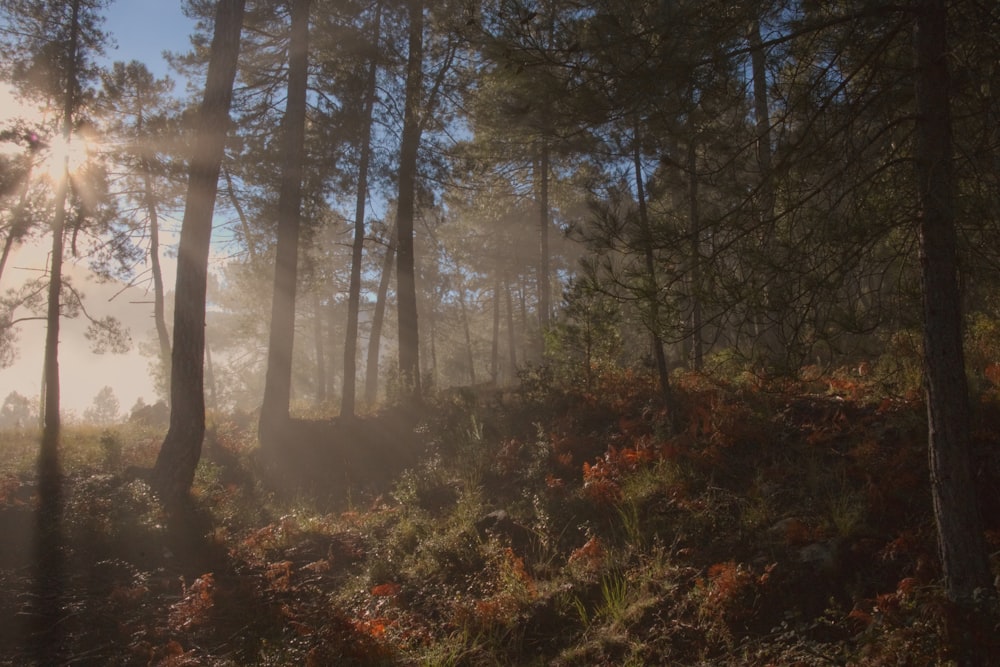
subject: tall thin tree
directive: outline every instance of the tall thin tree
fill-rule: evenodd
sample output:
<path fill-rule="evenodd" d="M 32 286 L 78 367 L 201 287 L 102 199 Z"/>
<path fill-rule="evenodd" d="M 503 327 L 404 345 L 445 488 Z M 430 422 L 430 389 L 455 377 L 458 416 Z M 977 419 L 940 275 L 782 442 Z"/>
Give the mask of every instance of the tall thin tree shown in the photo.
<path fill-rule="evenodd" d="M 360 151 L 355 211 L 355 220 L 350 279 L 348 294 L 348 314 L 344 353 L 344 376 L 340 416 L 349 418 L 355 415 L 356 400 L 357 352 L 360 302 L 361 274 L 365 233 L 365 214 L 368 191 L 368 180 L 372 150 L 371 144 L 378 66 L 374 56 L 368 65 L 362 114 L 362 131 L 358 139 Z M 381 30 L 381 4 L 377 2 L 372 26 L 373 44 L 378 46 Z"/>
<path fill-rule="evenodd" d="M 283 123 L 283 162 L 278 204 L 278 230 L 266 379 L 259 427 L 261 443 L 265 448 L 273 448 L 277 437 L 288 421 L 291 396 L 292 356 L 294 340 L 295 310 L 301 210 L 308 83 L 308 48 L 310 0 L 293 0 L 291 7 L 288 66 L 287 100 Z"/>
<path fill-rule="evenodd" d="M 945 0 L 923 0 L 917 7 L 914 45 L 916 66 L 917 150 L 915 157 L 919 207 L 919 237 L 924 319 L 924 380 L 928 418 L 932 496 L 946 590 L 951 599 L 969 603 L 979 594 L 995 595 L 970 461 L 970 409 L 963 350 L 961 300 L 958 278 L 955 181 L 952 160 L 953 145 L 950 106 L 949 50 L 947 40 L 948 9 Z"/>
<path fill-rule="evenodd" d="M 204 95 L 198 114 L 195 139 L 189 164 L 187 197 L 178 251 L 170 383 L 171 409 L 169 429 L 163 442 L 154 469 L 154 483 L 162 495 L 170 502 L 182 500 L 189 491 L 200 456 L 205 430 L 204 368 L 207 273 L 214 209 L 226 137 L 230 122 L 229 114 L 238 59 L 245 4 L 245 0 L 218 0 Z"/>
<path fill-rule="evenodd" d="M 418 400 L 421 394 L 414 240 L 415 201 L 417 173 L 417 155 L 420 143 L 422 126 L 420 116 L 423 86 L 423 42 L 424 8 L 423 0 L 409 0 L 408 53 L 404 115 L 399 164 L 397 212 L 397 295 L 399 346 L 399 366 L 403 391 L 407 398 Z"/>

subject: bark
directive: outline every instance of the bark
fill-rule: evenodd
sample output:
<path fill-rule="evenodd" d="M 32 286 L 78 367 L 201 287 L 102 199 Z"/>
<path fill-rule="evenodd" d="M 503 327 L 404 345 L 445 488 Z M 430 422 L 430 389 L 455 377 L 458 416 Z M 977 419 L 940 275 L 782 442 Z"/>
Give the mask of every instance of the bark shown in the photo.
<path fill-rule="evenodd" d="M 375 405 L 378 394 L 378 380 L 380 344 L 388 293 L 396 251 L 396 232 L 394 228 L 389 230 L 388 241 L 379 284 L 373 316 L 367 352 L 366 375 L 365 398 L 366 404 L 369 408 Z"/>
<path fill-rule="evenodd" d="M 690 287 L 691 309 L 691 363 L 694 370 L 700 371 L 703 365 L 702 317 L 701 288 L 701 259 L 699 193 L 699 182 L 697 168 L 697 146 L 693 127 L 691 133 L 688 146 L 687 165 L 689 190 L 688 194 L 691 253 L 690 261 L 691 265 Z"/>
<path fill-rule="evenodd" d="M 174 316 L 174 342 L 171 357 L 171 409 L 169 429 L 160 450 L 154 469 L 154 484 L 168 502 L 182 501 L 188 494 L 200 456 L 205 430 L 204 365 L 207 269 L 216 194 L 226 135 L 230 122 L 229 112 L 237 64 L 245 0 L 220 0 L 217 6 L 205 91 L 198 116 L 198 135 L 189 164 L 188 190 L 178 250 Z"/>
<path fill-rule="evenodd" d="M 323 321 L 325 313 L 321 299 L 318 293 L 313 294 L 313 321 L 314 345 L 316 364 L 316 384 L 315 405 L 321 408 L 327 399 L 327 367 Z"/>
<path fill-rule="evenodd" d="M 158 203 L 153 182 L 152 170 L 147 158 L 143 157 L 140 161 L 140 168 L 142 172 L 144 192 L 144 201 L 149 219 L 150 242 L 149 251 L 154 290 L 154 321 L 158 339 L 161 363 L 166 364 L 170 356 L 170 341 L 165 316 L 165 291 L 159 254 L 159 232 Z"/>
<path fill-rule="evenodd" d="M 222 168 L 222 174 L 226 183 L 226 188 L 225 192 L 234 208 L 237 214 L 242 229 L 244 233 L 244 238 L 247 248 L 249 257 L 251 261 L 255 261 L 258 256 L 247 216 L 237 196 L 231 173 L 227 168 Z"/>
<path fill-rule="evenodd" d="M 514 323 L 513 305 L 511 294 L 511 289 L 509 277 L 505 275 L 504 280 L 504 289 L 506 300 L 507 328 L 508 338 L 508 345 L 510 369 L 508 376 L 512 382 L 517 370 L 517 348 L 516 333 Z"/>
<path fill-rule="evenodd" d="M 491 343 L 490 368 L 491 380 L 495 387 L 498 385 L 499 375 L 499 346 L 500 324 L 500 303 L 501 281 L 498 274 L 494 281 L 492 304 L 493 308 L 492 330 Z"/>
<path fill-rule="evenodd" d="M 476 385 L 475 361 L 473 349 L 470 325 L 464 285 L 463 283 L 459 292 L 459 299 L 466 350 L 467 362 L 469 369 L 469 373 L 470 385 Z"/>
<path fill-rule="evenodd" d="M 437 323 L 434 310 L 432 307 L 429 313 L 429 345 L 431 361 L 429 369 L 429 381 L 431 387 L 437 386 L 437 378 L 438 362 L 436 344 Z"/>
<path fill-rule="evenodd" d="M 66 218 L 66 208 L 70 183 L 69 160 L 67 155 L 61 168 L 62 173 L 55 193 L 50 264 L 50 277 L 46 320 L 47 324 L 43 368 L 43 429 L 39 460 L 39 477 L 55 479 L 59 471 L 58 453 L 60 434 L 60 379 L 58 359 L 62 282 L 63 240 Z M 77 104 L 77 77 L 80 6 L 79 0 L 73 0 L 69 40 L 68 69 L 66 76 L 67 85 L 63 101 L 61 133 L 64 141 L 69 142 L 72 133 L 73 119 Z"/>
<path fill-rule="evenodd" d="M 669 377 L 663 340 L 659 333 L 659 299 L 653 234 L 652 227 L 649 220 L 641 158 L 640 133 L 637 121 L 634 134 L 633 149 L 633 157 L 639 218 L 642 236 L 643 252 L 647 283 L 645 289 L 649 312 L 649 327 L 652 347 L 661 393 L 668 400 L 671 395 Z"/>
<path fill-rule="evenodd" d="M 423 43 L 423 0 L 411 0 L 409 4 L 409 36 L 404 118 L 401 141 L 398 184 L 399 188 L 397 203 L 397 296 L 399 343 L 399 366 L 402 395 L 407 401 L 419 402 L 421 395 L 418 322 L 415 271 L 414 231 L 417 155 L 421 137 L 420 110 L 422 93 Z"/>
<path fill-rule="evenodd" d="M 356 376 L 361 278 L 365 232 L 365 214 L 371 153 L 371 139 L 377 75 L 377 63 L 373 60 L 370 64 L 367 78 L 363 116 L 365 125 L 360 140 L 360 157 L 359 161 L 351 271 L 348 295 L 348 312 L 344 354 L 344 377 L 341 406 L 341 417 L 354 417 L 356 406 Z M 373 43 L 378 44 L 380 35 L 381 19 L 381 4 L 376 9 L 373 30 Z"/>
<path fill-rule="evenodd" d="M 917 128 L 916 166 L 920 211 L 919 234 L 924 320 L 924 380 L 929 424 L 929 453 L 933 504 L 938 533 L 939 551 L 948 596 L 955 601 L 971 602 L 978 591 L 994 595 L 983 528 L 970 466 L 969 400 L 961 328 L 962 319 L 956 244 L 955 204 L 955 180 L 953 171 L 947 36 L 946 31 L 947 11 L 943 0 L 924 0 L 918 7 L 915 33 Z"/>
<path fill-rule="evenodd" d="M 765 52 L 762 43 L 759 20 L 754 20 L 750 28 L 748 39 L 751 49 L 751 61 L 755 126 L 757 138 L 756 153 L 759 172 L 759 201 L 758 208 L 762 221 L 771 221 L 774 216 L 774 196 L 771 176 L 772 172 L 771 139 L 769 110 L 767 96 L 767 78 Z"/>
<path fill-rule="evenodd" d="M 538 162 L 538 172 L 536 176 L 538 188 L 539 206 L 539 232 L 540 254 L 538 268 L 538 300 L 540 333 L 542 338 L 540 349 L 544 355 L 544 336 L 549 326 L 551 310 L 550 299 L 551 288 L 550 277 L 550 260 L 549 237 L 550 216 L 549 205 L 549 148 L 547 143 L 543 142 Z"/>
<path fill-rule="evenodd" d="M 29 228 L 28 218 L 25 214 L 29 197 L 32 174 L 32 169 L 29 165 L 21 184 L 21 192 L 17 206 L 13 210 L 11 217 L 11 223 L 4 241 L 4 246 L 0 258 L 0 283 L 14 245 L 26 234 Z"/>
<path fill-rule="evenodd" d="M 756 140 L 756 157 L 759 175 L 757 189 L 756 214 L 760 225 L 759 242 L 759 251 L 766 260 L 771 255 L 771 240 L 775 215 L 775 198 L 772 174 L 771 125 L 768 103 L 766 57 L 760 30 L 760 21 L 755 19 L 749 28 L 748 39 L 750 47 Z M 784 316 L 775 307 L 775 299 L 766 286 L 762 286 L 763 311 L 751 314 L 753 326 L 757 340 L 756 344 L 762 347 L 766 360 L 775 361 L 787 356 L 781 342 L 780 325 Z"/>
<path fill-rule="evenodd" d="M 206 393 L 206 400 L 207 408 L 213 410 L 218 410 L 218 394 L 213 362 L 210 346 L 206 338 L 205 351 L 205 371 Z"/>
<path fill-rule="evenodd" d="M 287 100 L 283 123 L 283 164 L 277 209 L 278 227 L 267 367 L 259 427 L 260 442 L 264 449 L 274 449 L 278 438 L 287 425 L 291 398 L 292 356 L 294 343 L 295 313 L 303 170 L 305 154 L 305 135 L 308 77 L 308 48 L 310 0 L 294 0 L 291 9 L 291 22 L 289 42 Z"/>

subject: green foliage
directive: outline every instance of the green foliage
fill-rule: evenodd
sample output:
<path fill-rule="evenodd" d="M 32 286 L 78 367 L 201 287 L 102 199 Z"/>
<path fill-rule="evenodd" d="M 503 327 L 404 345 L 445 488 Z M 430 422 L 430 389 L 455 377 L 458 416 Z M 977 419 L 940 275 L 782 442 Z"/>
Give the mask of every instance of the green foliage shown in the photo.
<path fill-rule="evenodd" d="M 569 384 L 581 381 L 589 388 L 593 385 L 595 375 L 603 367 L 613 363 L 620 349 L 620 312 L 616 302 L 583 280 L 572 282 L 565 292 L 559 317 L 546 334 L 546 356 L 560 379 Z"/>

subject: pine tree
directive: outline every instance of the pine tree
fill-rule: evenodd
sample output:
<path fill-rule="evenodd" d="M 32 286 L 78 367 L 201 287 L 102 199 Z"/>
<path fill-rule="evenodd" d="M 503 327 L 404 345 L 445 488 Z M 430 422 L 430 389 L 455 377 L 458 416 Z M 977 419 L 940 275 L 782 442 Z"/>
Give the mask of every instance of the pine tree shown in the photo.
<path fill-rule="evenodd" d="M 58 360 L 60 319 L 63 284 L 62 268 L 67 220 L 67 207 L 71 198 L 70 146 L 75 137 L 80 115 L 88 96 L 87 85 L 97 74 L 91 59 L 102 51 L 106 35 L 100 30 L 101 11 L 106 4 L 105 0 L 72 0 L 67 3 L 6 0 L 2 5 L 4 16 L 13 28 L 14 42 L 11 46 L 15 53 L 14 80 L 23 90 L 35 91 L 38 96 L 58 100 L 59 130 L 55 141 L 68 148 L 60 156 L 53 200 L 52 241 L 50 257 L 43 381 L 43 431 L 40 458 L 40 470 L 44 477 L 54 475 L 58 470 L 58 450 L 60 434 L 60 382 Z"/>
<path fill-rule="evenodd" d="M 205 91 L 195 127 L 196 134 L 189 166 L 188 191 L 182 226 L 178 258 L 170 386 L 171 406 L 170 426 L 159 453 L 154 470 L 154 480 L 161 494 L 170 502 L 182 501 L 189 491 L 200 456 L 205 427 L 204 367 L 207 269 L 213 215 L 225 140 L 230 124 L 229 113 L 239 51 L 245 0 L 219 0 L 217 7 Z"/>
<path fill-rule="evenodd" d="M 277 438 L 287 424 L 291 397 L 292 354 L 295 328 L 295 311 L 304 156 L 308 73 L 309 0 L 294 0 L 291 7 L 288 61 L 287 104 L 283 121 L 283 162 L 278 207 L 278 232 L 266 379 L 259 429 L 262 446 L 273 450 Z"/>

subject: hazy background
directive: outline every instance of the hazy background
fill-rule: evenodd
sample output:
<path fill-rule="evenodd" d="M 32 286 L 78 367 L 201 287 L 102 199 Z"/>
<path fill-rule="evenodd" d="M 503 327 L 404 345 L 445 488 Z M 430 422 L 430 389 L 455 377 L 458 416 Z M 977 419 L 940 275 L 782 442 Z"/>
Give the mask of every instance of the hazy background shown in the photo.
<path fill-rule="evenodd" d="M 124 413 L 141 397 L 148 403 L 156 400 L 149 374 L 149 359 L 139 354 L 139 343 L 146 340 L 153 330 L 152 309 L 151 303 L 153 294 L 134 288 L 123 291 L 123 285 L 116 283 L 98 284 L 93 280 L 84 260 L 78 262 L 67 256 L 65 271 L 77 288 L 86 293 L 85 307 L 96 317 L 115 315 L 130 329 L 133 341 L 132 352 L 125 355 L 93 355 L 83 334 L 86 329 L 86 319 L 62 320 L 59 354 L 63 411 L 80 414 L 91 405 L 95 394 L 105 386 L 112 386 Z M 108 8 L 104 27 L 116 44 L 106 51 L 107 62 L 140 60 L 158 77 L 168 75 L 176 79 L 162 56 L 164 50 L 185 51 L 194 24 L 181 12 L 180 3 L 161 0 L 117 0 Z M 17 346 L 18 358 L 15 364 L 0 371 L 0 402 L 13 390 L 32 399 L 38 395 L 42 373 L 45 321 L 21 323 Z M 39 244 L 22 246 L 12 256 L 0 290 L 6 291 L 18 281 L 44 268 L 51 239 L 45 236 Z M 19 110 L 7 90 L 0 90 L 0 120 Z M 171 256 L 162 255 L 165 286 L 172 292 L 174 281 L 174 261 Z M 184 81 L 175 81 L 175 94 L 184 95 Z M 170 246 L 176 240 L 167 233 L 163 239 L 164 246 Z"/>

